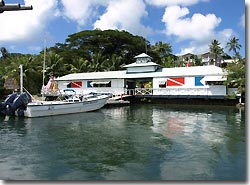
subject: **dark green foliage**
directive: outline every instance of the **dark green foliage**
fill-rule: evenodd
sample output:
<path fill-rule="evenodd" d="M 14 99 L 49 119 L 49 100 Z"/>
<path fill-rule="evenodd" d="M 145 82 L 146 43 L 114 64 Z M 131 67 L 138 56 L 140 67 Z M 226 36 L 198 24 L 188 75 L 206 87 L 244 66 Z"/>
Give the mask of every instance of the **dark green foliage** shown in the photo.
<path fill-rule="evenodd" d="M 5 80 L 2 78 L 0 78 L 0 100 L 2 100 L 4 96 L 4 93 L 5 89 L 4 88 L 4 84 Z"/>
<path fill-rule="evenodd" d="M 153 58 L 153 61 L 164 67 L 175 67 L 181 65 L 176 63 L 178 57 L 172 54 L 172 46 L 168 43 L 158 42 L 152 45 L 144 38 L 140 36 L 135 36 L 126 31 L 110 30 L 101 31 L 97 29 L 95 30 L 88 30 L 79 32 L 68 36 L 64 43 L 58 43 L 53 47 L 47 49 L 46 54 L 46 65 L 45 82 L 46 84 L 52 74 L 57 77 L 72 73 L 90 72 L 99 71 L 107 71 L 124 70 L 123 66 L 135 62 L 134 57 L 142 53 L 146 53 Z M 24 86 L 30 93 L 35 94 L 40 93 L 43 81 L 42 76 L 44 56 L 44 51 L 41 51 L 39 55 L 27 55 L 16 53 L 9 53 L 6 48 L 2 47 L 0 55 L 0 93 L 3 94 L 7 91 L 3 88 L 5 79 L 13 78 L 18 82 L 20 81 L 19 68 L 20 64 L 23 64 L 24 80 Z M 240 61 L 238 63 L 227 66 L 230 72 L 229 79 L 227 83 L 232 86 L 239 86 L 243 87 L 245 82 L 245 64 Z M 216 58 L 222 55 L 223 49 L 219 47 L 220 43 L 216 40 L 215 39 L 209 47 Z M 192 58 L 192 66 L 198 65 L 202 65 L 201 60 L 195 54 Z M 237 43 L 229 47 L 239 49 L 239 48 Z M 239 58 L 236 52 L 234 58 Z M 231 56 L 223 55 L 227 58 Z"/>
<path fill-rule="evenodd" d="M 209 46 L 210 52 L 213 56 L 215 59 L 215 61 L 216 65 L 221 66 L 221 62 L 220 58 L 222 58 L 222 56 L 224 52 L 223 53 L 223 48 L 221 48 L 220 43 L 219 41 L 215 39 L 216 40 L 212 40 L 211 44 Z"/>
<path fill-rule="evenodd" d="M 130 63 L 134 61 L 133 57 L 141 53 L 145 52 L 145 46 L 147 41 L 143 37 L 135 36 L 125 31 L 109 30 L 102 31 L 97 29 L 92 31 L 88 30 L 79 32 L 71 35 L 67 38 L 64 44 L 57 43 L 55 47 L 50 48 L 51 51 L 63 57 L 68 63 L 72 63 L 75 58 L 82 58 L 91 62 L 92 62 L 95 55 L 101 55 L 105 58 L 110 58 L 114 55 L 122 57 L 122 63 L 126 64 Z"/>
<path fill-rule="evenodd" d="M 234 62 L 227 65 L 227 69 L 229 74 L 228 75 L 228 80 L 226 81 L 226 85 L 228 85 L 230 87 L 238 88 L 239 92 L 241 92 L 245 91 L 245 77 L 246 73 L 245 64 L 245 59 L 240 58 L 236 61 L 234 61 Z"/>
<path fill-rule="evenodd" d="M 5 59 L 8 58 L 9 54 L 6 48 L 5 47 L 1 47 L 0 52 L 1 50 L 1 54 L 0 61 Z"/>
<path fill-rule="evenodd" d="M 121 70 L 123 65 L 134 62 L 134 56 L 146 52 L 146 48 L 150 48 L 149 42 L 142 37 L 133 35 L 125 31 L 111 30 L 102 31 L 100 30 L 86 30 L 68 36 L 64 43 L 58 43 L 53 47 L 47 49 L 46 56 L 46 71 L 45 82 L 46 84 L 51 74 L 57 77 L 72 73 L 100 71 Z M 0 82 L 3 83 L 4 79 L 13 78 L 18 82 L 20 81 L 19 70 L 20 63 L 23 65 L 24 79 L 24 87 L 33 94 L 41 93 L 40 92 L 42 85 L 42 75 L 44 56 L 44 51 L 41 51 L 39 55 L 28 55 L 8 53 L 7 48 L 1 47 L 1 56 L 0 60 L 1 64 L 0 73 L 1 77 Z M 4 91 L 2 84 L 0 91 Z"/>

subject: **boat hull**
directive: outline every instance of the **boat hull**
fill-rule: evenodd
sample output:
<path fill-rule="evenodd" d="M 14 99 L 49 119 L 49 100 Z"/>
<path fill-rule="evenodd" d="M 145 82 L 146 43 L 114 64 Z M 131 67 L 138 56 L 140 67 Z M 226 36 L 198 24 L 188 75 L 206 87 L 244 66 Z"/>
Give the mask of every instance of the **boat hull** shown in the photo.
<path fill-rule="evenodd" d="M 93 111 L 97 110 L 101 108 L 106 104 L 108 97 L 109 96 L 100 96 L 100 97 L 87 100 L 79 102 L 64 102 L 60 101 L 42 102 L 34 102 L 27 104 L 27 108 L 24 112 L 24 117 L 31 117 L 29 118 L 36 117 L 51 116 L 58 115 L 69 114 L 86 112 Z"/>

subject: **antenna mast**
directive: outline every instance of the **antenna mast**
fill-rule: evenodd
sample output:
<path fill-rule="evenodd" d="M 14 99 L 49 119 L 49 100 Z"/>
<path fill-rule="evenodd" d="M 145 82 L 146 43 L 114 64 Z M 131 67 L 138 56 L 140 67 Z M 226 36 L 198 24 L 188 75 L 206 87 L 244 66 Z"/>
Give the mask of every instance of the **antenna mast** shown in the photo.
<path fill-rule="evenodd" d="M 23 93 L 23 65 L 22 64 L 19 66 L 20 70 L 20 93 Z"/>
<path fill-rule="evenodd" d="M 46 70 L 45 69 L 46 65 L 45 67 L 46 55 L 46 39 L 44 42 L 44 52 L 43 67 L 43 75 L 42 90 L 42 97 L 44 97 L 44 90 L 45 84 L 44 86 L 45 82 L 45 72 Z"/>

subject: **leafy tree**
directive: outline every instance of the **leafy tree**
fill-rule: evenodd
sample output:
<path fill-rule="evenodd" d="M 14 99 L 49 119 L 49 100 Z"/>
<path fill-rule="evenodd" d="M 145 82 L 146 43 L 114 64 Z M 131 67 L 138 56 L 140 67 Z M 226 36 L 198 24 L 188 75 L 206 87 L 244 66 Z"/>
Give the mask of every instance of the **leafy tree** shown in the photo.
<path fill-rule="evenodd" d="M 194 66 L 202 66 L 203 65 L 202 61 L 203 60 L 196 55 L 193 55 L 189 58 L 192 59 L 192 62 Z"/>
<path fill-rule="evenodd" d="M 171 56 L 169 53 L 169 55 L 162 58 L 161 61 L 160 65 L 164 67 L 171 68 L 172 67 L 176 67 L 177 56 L 176 58 L 176 56 L 171 54 Z"/>
<path fill-rule="evenodd" d="M 226 53 L 223 53 L 222 58 L 225 59 L 232 59 L 232 57 Z"/>
<path fill-rule="evenodd" d="M 223 48 L 220 47 L 220 44 L 218 40 L 212 40 L 211 44 L 209 45 L 210 51 L 210 52 L 213 56 L 215 59 L 215 63 L 220 65 L 218 66 L 221 66 L 221 57 L 223 53 Z"/>
<path fill-rule="evenodd" d="M 4 78 L 0 78 L 0 100 L 3 99 L 3 95 L 5 90 L 4 86 L 4 82 L 5 82 Z"/>
<path fill-rule="evenodd" d="M 67 63 L 72 63 L 73 57 L 83 58 L 89 61 L 92 61 L 92 57 L 98 53 L 100 53 L 107 58 L 110 58 L 114 54 L 122 57 L 122 62 L 127 64 L 133 62 L 133 57 L 145 51 L 145 46 L 148 42 L 143 37 L 135 36 L 125 31 L 112 30 L 108 30 L 102 31 L 97 29 L 95 30 L 87 30 L 76 33 L 68 36 L 65 43 L 63 44 L 58 43 L 53 47 L 49 49 L 51 51 L 62 56 Z"/>
<path fill-rule="evenodd" d="M 170 44 L 168 43 L 164 43 L 161 41 L 158 42 L 157 41 L 153 47 L 152 46 L 152 51 L 156 52 L 161 58 L 165 57 L 171 54 L 172 52 L 172 48 Z"/>
<path fill-rule="evenodd" d="M 0 52 L 1 50 L 1 56 L 0 60 L 2 60 L 6 59 L 9 55 L 9 54 L 6 48 L 5 47 L 1 47 Z"/>
<path fill-rule="evenodd" d="M 239 39 L 235 37 L 234 37 L 230 39 L 228 43 L 227 41 L 226 47 L 226 49 L 227 47 L 229 52 L 233 51 L 235 58 L 237 55 L 237 51 L 240 50 L 241 46 L 242 47 L 240 43 L 239 45 Z"/>
<path fill-rule="evenodd" d="M 52 75 L 58 77 L 56 76 L 60 76 L 65 75 L 65 71 L 64 66 L 65 68 L 63 61 L 63 57 L 60 56 L 60 55 L 50 52 L 48 53 L 47 54 L 45 63 L 46 67 L 46 71 L 47 75 L 51 76 Z"/>
<path fill-rule="evenodd" d="M 88 68 L 89 64 L 89 61 L 82 58 L 74 58 L 72 62 L 72 64 L 65 64 L 65 67 L 69 73 L 78 73 L 87 72 L 89 67 Z"/>
<path fill-rule="evenodd" d="M 149 55 L 152 56 L 155 62 L 163 66 L 164 67 L 174 67 L 175 65 L 176 55 L 175 57 L 172 53 L 172 48 L 170 44 L 169 43 L 165 43 L 161 41 L 157 42 L 156 41 L 155 45 L 154 45 L 150 47 L 150 51 Z"/>
<path fill-rule="evenodd" d="M 103 64 L 105 72 L 106 71 L 112 71 L 121 70 L 122 68 L 123 63 L 122 62 L 122 57 L 120 56 L 115 55 L 117 54 L 113 54 L 109 60 L 109 58 L 105 60 Z"/>
<path fill-rule="evenodd" d="M 19 85 L 20 79 L 20 71 L 19 67 L 22 63 L 23 67 L 23 77 L 24 86 L 30 93 L 35 94 L 40 92 L 42 83 L 42 62 L 41 62 L 43 57 L 40 55 L 21 54 L 19 53 L 10 53 L 9 55 L 1 64 L 4 68 L 0 68 L 0 75 L 3 80 L 8 79 L 14 79 Z M 9 93 L 5 88 L 4 93 L 4 94 Z"/>
<path fill-rule="evenodd" d="M 135 36 L 125 31 L 111 30 L 102 31 L 97 29 L 98 30 L 86 30 L 68 36 L 64 43 L 58 43 L 53 47 L 49 48 L 46 57 L 46 73 L 45 84 L 48 80 L 50 75 L 61 76 L 71 73 L 102 71 L 121 70 L 123 65 L 131 63 L 134 61 L 134 56 L 145 52 L 152 57 L 155 62 L 164 67 L 175 67 L 177 59 L 175 55 L 171 54 L 172 48 L 169 43 L 159 42 L 155 43 L 155 45 L 150 45 L 149 41 L 139 36 Z M 4 92 L 3 84 L 6 78 L 14 78 L 19 83 L 19 65 L 22 64 L 24 71 L 24 87 L 33 94 L 40 93 L 42 82 L 43 59 L 44 55 L 43 51 L 37 55 L 26 55 L 15 53 L 8 53 L 7 48 L 1 47 L 0 60 L 1 64 L 0 71 L 0 93 Z M 226 68 L 229 72 L 227 84 L 232 87 L 238 87 L 242 92 L 245 86 L 245 60 L 242 59 L 238 51 L 241 46 L 236 38 L 233 38 L 228 42 L 227 46 L 229 50 L 234 52 L 234 57 L 240 60 L 230 64 Z M 221 65 L 220 62 L 221 57 L 226 58 L 230 58 L 230 56 L 225 54 L 220 46 L 219 40 L 213 40 L 209 46 L 211 54 L 213 55 L 216 61 Z M 202 65 L 198 57 L 194 55 L 191 57 L 194 65 Z M 180 63 L 180 65 L 186 66 L 186 63 Z"/>
<path fill-rule="evenodd" d="M 106 60 L 107 62 L 107 59 L 103 53 L 101 52 L 94 54 L 92 56 L 91 62 L 89 66 L 89 71 L 93 72 L 104 71 L 104 64 Z"/>
<path fill-rule="evenodd" d="M 227 66 L 228 76 L 228 80 L 227 78 L 226 85 L 228 85 L 230 87 L 238 88 L 238 91 L 241 92 L 245 91 L 245 73 L 246 75 L 245 66 L 245 59 L 239 58 L 239 60 L 237 61 L 232 62 L 234 63 L 229 63 Z"/>

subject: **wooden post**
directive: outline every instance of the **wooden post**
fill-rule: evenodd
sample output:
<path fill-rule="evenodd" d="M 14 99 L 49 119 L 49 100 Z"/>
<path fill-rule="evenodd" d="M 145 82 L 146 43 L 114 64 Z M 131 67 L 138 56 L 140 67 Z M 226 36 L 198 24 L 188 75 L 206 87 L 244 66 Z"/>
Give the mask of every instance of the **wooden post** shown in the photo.
<path fill-rule="evenodd" d="M 20 70 L 20 93 L 23 93 L 23 65 L 22 64 L 19 66 Z"/>

